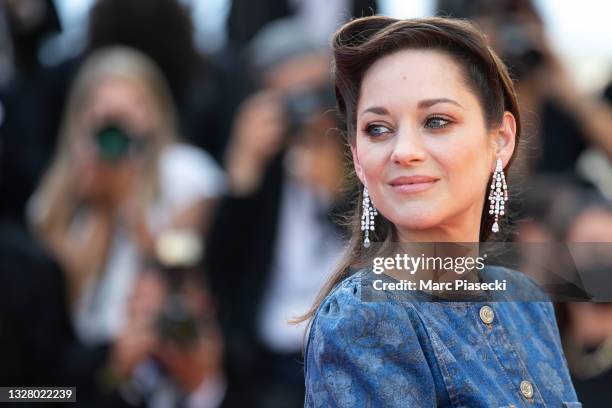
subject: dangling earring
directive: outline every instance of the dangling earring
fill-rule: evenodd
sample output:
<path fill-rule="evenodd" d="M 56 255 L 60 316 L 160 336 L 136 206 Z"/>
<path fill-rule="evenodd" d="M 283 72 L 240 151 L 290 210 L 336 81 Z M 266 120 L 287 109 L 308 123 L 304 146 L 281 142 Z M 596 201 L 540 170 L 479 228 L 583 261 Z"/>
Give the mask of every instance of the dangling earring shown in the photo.
<path fill-rule="evenodd" d="M 370 247 L 369 231 L 374 231 L 375 226 L 374 221 L 377 211 L 372 205 L 369 194 L 367 186 L 364 186 L 363 194 L 362 207 L 361 226 L 361 230 L 364 231 L 364 239 L 363 244 L 366 249 Z"/>
<path fill-rule="evenodd" d="M 503 169 L 503 164 L 501 159 L 497 157 L 496 168 L 493 174 L 490 189 L 490 193 L 488 198 L 490 202 L 490 207 L 489 214 L 496 216 L 491 230 L 496 234 L 499 230 L 498 218 L 501 214 L 502 217 L 505 213 L 505 204 L 508 200 L 507 186 Z"/>

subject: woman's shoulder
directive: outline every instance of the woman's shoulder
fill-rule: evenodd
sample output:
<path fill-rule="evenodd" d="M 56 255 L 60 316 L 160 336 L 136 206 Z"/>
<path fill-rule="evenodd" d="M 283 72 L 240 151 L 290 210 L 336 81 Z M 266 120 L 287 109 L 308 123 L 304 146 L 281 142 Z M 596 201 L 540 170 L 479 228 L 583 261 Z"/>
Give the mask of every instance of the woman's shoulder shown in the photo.
<path fill-rule="evenodd" d="M 362 291 L 367 282 L 368 271 L 362 270 L 346 278 L 333 289 L 318 308 L 311 325 L 305 354 L 306 406 L 360 406 L 360 401 L 371 401 L 372 406 L 435 406 L 434 401 L 430 401 L 434 393 L 434 381 L 418 337 L 405 308 L 391 297 L 370 301 L 362 298 Z"/>
<path fill-rule="evenodd" d="M 380 342 L 401 343 L 404 331 L 413 331 L 410 319 L 406 309 L 407 305 L 402 304 L 393 298 L 392 294 L 384 291 L 374 300 L 367 297 L 367 287 L 369 280 L 369 271 L 364 269 L 354 273 L 344 279 L 326 296 L 317 310 L 311 323 L 309 338 L 309 342 L 320 342 L 333 338 L 335 342 L 344 342 L 349 348 L 355 339 L 362 341 Z"/>
<path fill-rule="evenodd" d="M 368 285 L 371 285 L 371 270 L 366 269 L 362 269 L 352 273 L 335 286 L 323 300 L 314 316 L 313 325 L 319 316 L 325 319 L 333 319 L 354 318 L 358 315 L 365 313 L 371 317 L 383 313 L 389 313 L 388 309 L 393 309 L 398 306 L 394 299 L 388 291 L 381 291 L 381 295 L 374 300 L 369 297 Z"/>

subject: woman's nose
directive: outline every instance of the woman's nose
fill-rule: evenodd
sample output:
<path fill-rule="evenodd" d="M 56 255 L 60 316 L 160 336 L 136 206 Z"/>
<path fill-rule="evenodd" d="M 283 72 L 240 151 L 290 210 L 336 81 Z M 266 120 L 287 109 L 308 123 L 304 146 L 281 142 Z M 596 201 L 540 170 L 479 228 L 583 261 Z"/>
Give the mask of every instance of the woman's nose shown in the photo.
<path fill-rule="evenodd" d="M 416 131 L 407 129 L 405 130 L 401 130 L 397 133 L 391 157 L 391 161 L 396 164 L 403 165 L 412 164 L 424 161 L 427 155 L 426 150 L 421 137 Z"/>

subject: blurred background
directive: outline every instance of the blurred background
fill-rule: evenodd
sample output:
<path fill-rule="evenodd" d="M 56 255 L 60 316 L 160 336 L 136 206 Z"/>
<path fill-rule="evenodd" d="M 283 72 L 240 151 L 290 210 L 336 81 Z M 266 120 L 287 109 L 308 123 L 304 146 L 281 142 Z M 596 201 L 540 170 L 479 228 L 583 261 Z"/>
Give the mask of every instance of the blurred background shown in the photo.
<path fill-rule="evenodd" d="M 342 253 L 348 234 L 338 219 L 355 206 L 355 192 L 344 186 L 347 173 L 346 148 L 339 136 L 330 77 L 329 38 L 349 18 L 378 13 L 402 18 L 438 15 L 467 18 L 477 23 L 509 66 L 517 85 L 525 135 L 517 175 L 521 193 L 509 199 L 518 242 L 611 242 L 612 233 L 612 5 L 602 1 L 502 0 L 327 0 L 0 0 L 0 368 L 0 386 L 76 385 L 79 407 L 302 407 L 304 395 L 302 353 L 305 326 L 286 323 L 306 311 Z M 559 326 L 579 397 L 586 407 L 611 407 L 612 403 L 612 304 L 569 303 L 558 305 Z"/>

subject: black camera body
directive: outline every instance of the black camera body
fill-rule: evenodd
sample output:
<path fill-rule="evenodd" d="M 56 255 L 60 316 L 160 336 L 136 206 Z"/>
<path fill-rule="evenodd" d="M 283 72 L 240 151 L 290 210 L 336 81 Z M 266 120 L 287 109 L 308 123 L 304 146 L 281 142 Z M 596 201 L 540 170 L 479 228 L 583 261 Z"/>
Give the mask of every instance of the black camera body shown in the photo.
<path fill-rule="evenodd" d="M 329 86 L 318 89 L 306 88 L 290 93 L 285 98 L 285 113 L 288 123 L 288 133 L 293 136 L 299 132 L 314 115 L 318 114 L 322 111 L 332 108 L 335 103 L 335 98 Z"/>

